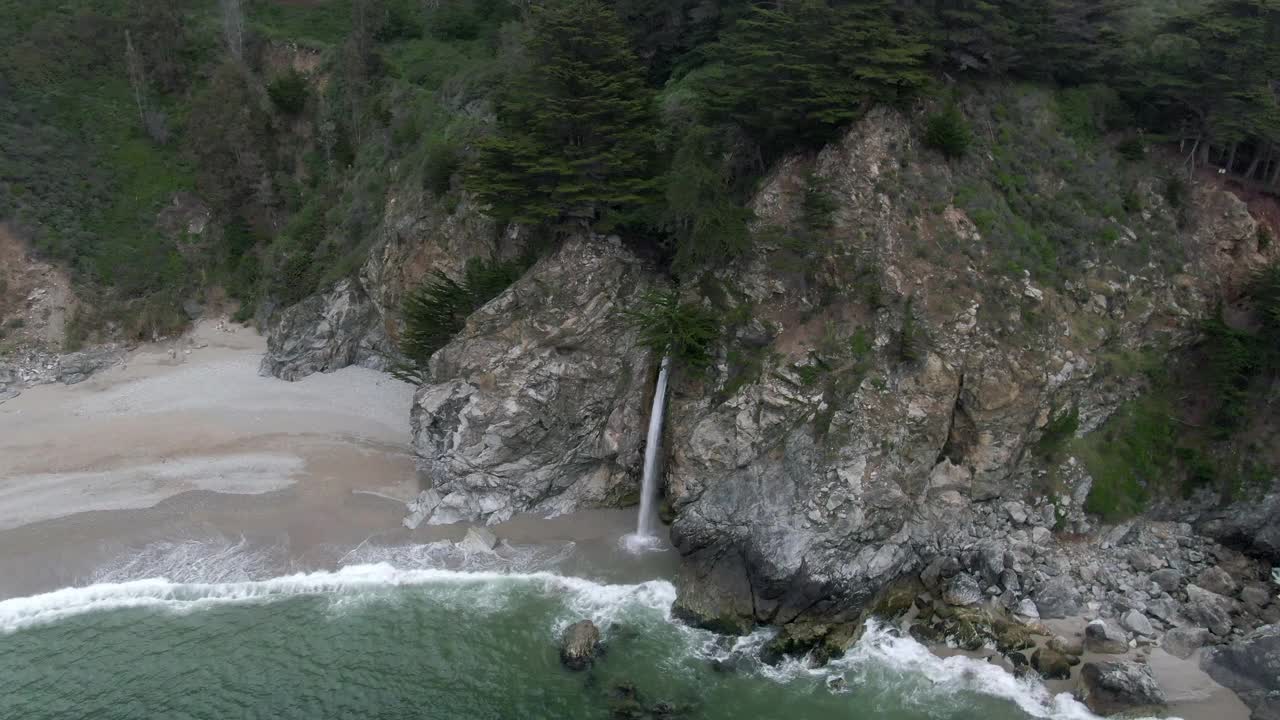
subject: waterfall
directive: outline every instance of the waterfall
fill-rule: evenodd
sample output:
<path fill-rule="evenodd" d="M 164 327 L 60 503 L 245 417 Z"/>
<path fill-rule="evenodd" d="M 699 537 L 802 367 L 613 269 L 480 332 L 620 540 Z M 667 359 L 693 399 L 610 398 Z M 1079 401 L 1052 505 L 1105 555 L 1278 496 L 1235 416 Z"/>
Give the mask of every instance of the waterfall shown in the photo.
<path fill-rule="evenodd" d="M 664 356 L 661 363 L 655 389 L 648 429 L 643 469 L 641 499 L 636 534 L 637 539 L 653 538 L 652 524 L 655 513 L 654 506 L 657 499 L 659 478 L 660 449 L 664 419 L 670 364 L 670 357 Z"/>

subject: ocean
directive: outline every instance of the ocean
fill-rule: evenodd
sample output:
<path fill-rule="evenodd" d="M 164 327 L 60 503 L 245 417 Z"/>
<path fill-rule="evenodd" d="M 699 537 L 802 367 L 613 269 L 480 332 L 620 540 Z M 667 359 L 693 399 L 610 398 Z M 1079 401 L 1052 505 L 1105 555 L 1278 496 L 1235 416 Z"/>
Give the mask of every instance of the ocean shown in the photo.
<path fill-rule="evenodd" d="M 337 569 L 254 577 L 254 564 L 232 548 L 200 564 L 187 557 L 169 577 L 127 577 L 165 567 L 148 562 L 129 565 L 78 587 L 0 601 L 0 718 L 7 720 L 90 718 L 94 720 L 375 719 L 478 720 L 656 718 L 719 720 L 861 718 L 1092 719 L 1086 708 L 1066 694 L 1054 696 L 1034 679 L 1020 679 L 984 661 L 958 656 L 943 659 L 893 629 L 873 625 L 848 655 L 819 670 L 795 660 L 770 668 L 754 657 L 770 631 L 732 640 L 685 626 L 670 617 L 675 588 L 664 579 L 619 583 L 490 563 L 453 563 L 455 568 L 425 567 L 438 559 L 432 552 L 403 549 L 382 553 L 383 561 L 346 564 Z M 587 617 L 603 628 L 605 652 L 588 672 L 564 670 L 558 659 L 558 640 L 565 626 Z"/>

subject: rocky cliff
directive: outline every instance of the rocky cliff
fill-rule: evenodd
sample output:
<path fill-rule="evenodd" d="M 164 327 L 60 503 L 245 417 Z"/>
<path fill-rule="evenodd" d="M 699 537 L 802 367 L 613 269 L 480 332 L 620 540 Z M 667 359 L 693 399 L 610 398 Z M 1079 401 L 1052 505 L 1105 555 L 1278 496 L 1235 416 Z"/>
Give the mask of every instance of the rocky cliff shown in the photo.
<path fill-rule="evenodd" d="M 902 117 L 876 112 L 813 159 L 794 159 L 774 172 L 756 202 L 761 223 L 794 224 L 807 186 L 822 182 L 836 204 L 817 273 L 785 272 L 792 251 L 781 241 L 722 274 L 723 286 L 754 314 L 731 342 L 755 344 L 753 360 L 736 362 L 727 348 L 715 376 L 684 384 L 672 405 L 667 491 L 678 513 L 672 536 L 686 559 L 681 606 L 688 616 L 723 627 L 745 628 L 756 622 L 785 623 L 803 615 L 856 612 L 891 580 L 921 570 L 932 558 L 976 548 L 981 541 L 1037 530 L 1085 531 L 1089 475 L 1071 458 L 1054 467 L 1035 451 L 1048 423 L 1069 413 L 1078 415 L 1081 432 L 1094 429 L 1140 382 L 1117 368 L 1116 358 L 1184 346 L 1220 287 L 1261 261 L 1255 224 L 1242 203 L 1225 191 L 1204 187 L 1195 191 L 1191 225 L 1180 232 L 1164 224 L 1173 213 L 1151 182 L 1139 183 L 1146 211 L 1112 223 L 1119 244 L 1153 244 L 1157 236 L 1171 237 L 1165 257 L 1127 264 L 1103 249 L 1081 259 L 1057 288 L 998 271 L 991 245 L 967 212 L 949 204 L 936 211 L 922 207 L 914 191 L 885 192 L 886 177 L 930 177 L 930 184 L 956 187 L 965 181 L 945 165 L 925 166 Z M 1035 589 L 1035 581 L 1007 598 L 1010 604 Z M 1010 524 L 1005 502 L 1020 506 Z"/>
<path fill-rule="evenodd" d="M 923 584 L 928 612 L 919 632 L 939 638 L 956 632 L 953 607 L 992 607 L 1026 620 L 1081 614 L 1129 619 L 1128 640 L 1174 628 L 1202 628 L 1219 642 L 1239 636 L 1280 613 L 1264 592 L 1267 568 L 1178 524 L 1141 524 L 1098 535 L 1084 508 L 1093 481 L 1084 463 L 1065 449 L 1072 435 L 1089 434 L 1145 386 L 1140 367 L 1193 344 L 1207 312 L 1277 253 L 1242 201 L 1215 183 L 1195 183 L 1184 198 L 1150 164 L 1123 168 L 1106 148 L 1065 145 L 1037 105 L 1019 97 L 1023 138 L 1003 132 L 970 161 L 949 164 L 918 145 L 912 119 L 891 110 L 874 110 L 833 146 L 779 163 L 755 197 L 754 251 L 680 291 L 718 311 L 726 328 L 708 372 L 677 372 L 668 416 L 665 496 L 674 515 L 672 538 L 684 559 L 677 610 L 693 622 L 736 633 L 762 622 L 810 629 L 788 648 L 801 652 L 890 598 L 905 578 Z M 469 319 L 464 331 L 434 357 L 413 409 L 414 448 L 432 485 L 414 504 L 406 523 L 504 520 L 517 512 L 553 513 L 634 501 L 654 359 L 619 312 L 661 277 L 613 239 L 580 237 L 566 244 Z M 425 253 L 436 268 L 488 247 L 460 228 L 441 234 L 413 223 L 422 249 L 385 241 L 358 281 L 293 312 L 308 319 L 295 332 L 282 320 L 264 368 L 280 374 L 365 361 L 395 333 L 389 310 L 415 273 L 386 279 L 408 254 Z M 1266 554 L 1278 505 L 1268 502 L 1187 517 L 1237 546 Z M 1232 568 L 1232 586 L 1203 589 L 1202 574 L 1220 566 Z M 1042 145 L 1061 157 L 1032 164 Z M 459 221 L 434 215 L 431 228 Z"/>
<path fill-rule="evenodd" d="M 558 252 L 536 264 L 520 281 L 471 316 L 461 334 L 431 358 L 428 381 L 417 393 L 412 412 L 413 441 L 419 464 L 434 486 L 419 499 L 411 525 L 426 517 L 434 524 L 476 519 L 496 523 L 524 511 L 553 515 L 584 507 L 635 503 L 642 440 L 655 368 L 622 311 L 656 281 L 653 271 L 624 248 L 617 238 L 581 237 L 567 242 Z"/>
<path fill-rule="evenodd" d="M 435 270 L 456 277 L 470 257 L 490 257 L 498 252 L 495 225 L 472 207 L 465 197 L 455 206 L 449 207 L 420 190 L 402 189 L 389 195 L 367 259 L 356 277 L 342 280 L 330 289 L 276 313 L 269 321 L 269 345 L 260 372 L 293 381 L 315 372 L 329 372 L 352 364 L 385 370 L 395 359 L 400 307 L 405 293 Z"/>

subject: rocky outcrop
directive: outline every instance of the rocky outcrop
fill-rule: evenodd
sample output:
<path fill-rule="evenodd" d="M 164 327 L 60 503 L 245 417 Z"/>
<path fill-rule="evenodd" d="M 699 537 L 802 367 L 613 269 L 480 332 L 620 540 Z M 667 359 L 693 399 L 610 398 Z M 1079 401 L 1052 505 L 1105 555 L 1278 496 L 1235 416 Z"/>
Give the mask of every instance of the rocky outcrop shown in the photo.
<path fill-rule="evenodd" d="M 260 372 L 293 381 L 315 372 L 328 372 L 354 364 L 381 370 L 389 366 L 396 355 L 400 307 L 405 294 L 435 270 L 456 278 L 469 258 L 493 256 L 498 251 L 494 226 L 465 199 L 449 209 L 420 190 L 393 192 L 388 199 L 368 258 L 356 276 L 342 280 L 330 288 L 276 313 L 268 325 L 269 341 Z"/>
<path fill-rule="evenodd" d="M 1111 623 L 1101 619 L 1092 620 L 1086 627 L 1084 647 L 1088 652 L 1103 654 L 1123 654 L 1129 650 L 1128 637 L 1124 631 Z"/>
<path fill-rule="evenodd" d="M 127 355 L 126 349 L 117 345 L 107 345 L 68 354 L 59 355 L 33 347 L 29 347 L 0 363 L 0 403 L 13 398 L 29 387 L 50 383 L 77 384 L 86 380 L 93 374 L 122 363 Z"/>
<path fill-rule="evenodd" d="M 1228 545 L 1241 548 L 1266 559 L 1276 565 L 1280 565 L 1280 490 L 1269 494 L 1257 501 L 1235 503 L 1229 507 L 1209 513 L 1199 524 L 1200 530 Z"/>
<path fill-rule="evenodd" d="M 1152 675 L 1149 667 L 1133 662 L 1086 662 L 1080 672 L 1085 703 L 1093 712 L 1103 715 L 1111 715 L 1119 712 L 1158 708 L 1166 704 L 1166 697 Z"/>
<path fill-rule="evenodd" d="M 559 653 L 561 662 L 569 669 L 579 671 L 587 669 L 594 661 L 599 650 L 601 635 L 599 630 L 591 620 L 582 620 L 567 627 L 563 633 Z"/>
<path fill-rule="evenodd" d="M 121 363 L 125 356 L 125 350 L 117 346 L 105 346 L 61 356 L 58 362 L 56 377 L 57 381 L 69 385 L 76 384 L 88 379 L 92 374 Z"/>
<path fill-rule="evenodd" d="M 413 446 L 421 469 L 433 484 L 431 498 L 420 498 L 418 508 L 431 524 L 480 519 L 494 524 L 524 511 L 553 515 L 581 507 L 615 505 L 635 499 L 644 429 L 655 364 L 623 313 L 651 283 L 652 273 L 615 238 L 583 237 L 568 241 L 558 252 L 536 264 L 522 279 L 470 317 L 463 332 L 431 358 L 428 382 L 418 390 L 412 411 Z"/>
<path fill-rule="evenodd" d="M 378 312 L 362 286 L 355 280 L 348 279 L 340 282 L 326 293 L 312 296 L 278 314 L 269 331 L 267 351 L 262 360 L 260 373 L 291 381 L 296 380 L 316 372 L 329 372 L 355 364 L 379 368 L 386 364 L 387 348 L 386 338 L 378 333 Z"/>
<path fill-rule="evenodd" d="M 750 318 L 731 327 L 720 362 L 707 377 L 678 386 L 671 404 L 666 492 L 677 514 L 671 535 L 687 564 L 680 578 L 682 612 L 718 626 L 739 628 L 834 612 L 834 622 L 867 603 L 887 582 L 923 570 L 939 553 L 976 553 L 985 542 L 996 539 L 1018 569 L 990 566 L 977 583 L 982 594 L 1015 604 L 1030 595 L 1041 618 L 1079 613 L 1078 578 L 1023 574 L 1055 530 L 1090 530 L 1083 506 L 1092 482 L 1082 464 L 1069 456 L 1046 467 L 1037 446 L 1051 420 L 1075 412 L 1081 433 L 1095 428 L 1142 385 L 1140 379 L 1110 370 L 1108 357 L 1180 346 L 1195 338 L 1194 324 L 1229 278 L 1221 258 L 1257 234 L 1249 213 L 1218 211 L 1244 206 L 1223 190 L 1201 189 L 1199 202 L 1210 208 L 1181 238 L 1193 275 L 1124 270 L 1101 253 L 1061 287 L 1040 287 L 1026 277 L 1008 278 L 985 266 L 984 250 L 939 255 L 939 235 L 973 249 L 984 243 L 980 229 L 958 207 L 928 216 L 905 185 L 921 177 L 943 186 L 960 180 L 913 150 L 908 121 L 880 109 L 814 158 L 785 160 L 768 179 L 754 204 L 761 228 L 795 227 L 807 189 L 818 182 L 836 201 L 836 210 L 818 253 L 798 258 L 794 245 L 761 243 L 755 255 L 717 275 L 727 304 L 743 309 Z M 1164 200 L 1151 188 L 1148 211 L 1117 231 L 1125 238 L 1173 232 Z"/>
<path fill-rule="evenodd" d="M 1241 640 L 1209 651 L 1202 660 L 1202 666 L 1213 679 L 1236 692 L 1251 709 L 1253 720 L 1280 720 L 1280 625 L 1268 625 L 1258 629 Z"/>

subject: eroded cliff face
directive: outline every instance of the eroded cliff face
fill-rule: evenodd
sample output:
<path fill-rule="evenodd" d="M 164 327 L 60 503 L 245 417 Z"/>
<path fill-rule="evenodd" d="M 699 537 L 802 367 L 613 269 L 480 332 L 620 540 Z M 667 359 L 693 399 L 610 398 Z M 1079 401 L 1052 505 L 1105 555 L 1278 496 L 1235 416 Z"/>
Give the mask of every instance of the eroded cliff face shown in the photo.
<path fill-rule="evenodd" d="M 1149 563 L 1109 557 L 1117 552 L 1165 556 L 1167 568 L 1191 578 L 1229 557 L 1252 583 L 1260 570 L 1179 525 L 1090 538 L 1089 550 L 1070 554 L 1054 535 L 1092 530 L 1083 508 L 1093 482 L 1082 462 L 1050 446 L 1064 416 L 1078 417 L 1065 432 L 1089 433 L 1144 387 L 1139 367 L 1195 342 L 1199 321 L 1278 249 L 1264 246 L 1248 208 L 1231 193 L 1207 183 L 1195 185 L 1183 206 L 1171 207 L 1163 178 L 1132 176 L 1127 208 L 1094 216 L 1087 232 L 1054 240 L 1069 246 L 1044 282 L 1009 267 L 1023 249 L 996 235 L 989 217 L 952 205 L 990 177 L 991 156 L 951 165 L 915 145 L 909 117 L 878 109 L 817 155 L 787 159 L 769 176 L 757 197 L 754 252 L 683 291 L 720 312 L 727 329 L 708 373 L 676 372 L 665 435 L 665 496 L 675 517 L 671 535 L 684 559 L 677 610 L 694 622 L 737 633 L 763 621 L 781 625 L 852 620 L 902 578 L 917 578 L 943 604 L 991 602 L 1022 618 L 1060 616 L 1089 606 L 1111 617 L 1134 610 L 1169 628 L 1198 601 L 1184 588 L 1152 584 Z M 615 239 L 581 237 L 568 242 L 468 320 L 465 330 L 433 358 L 412 412 L 414 448 L 430 488 L 419 497 L 406 524 L 504 520 L 521 511 L 552 515 L 584 507 L 634 503 L 656 358 L 641 346 L 622 312 L 661 277 Z M 432 267 L 455 273 L 467 257 L 494 252 L 492 229 L 466 207 L 457 215 L 389 210 L 385 234 L 359 278 L 284 314 L 263 369 L 284 377 L 356 362 L 377 366 L 390 351 L 400 297 Z M 1223 536 L 1274 539 L 1258 528 L 1280 527 L 1274 502 L 1206 518 Z M 1071 197 L 1073 184 L 1047 164 L 1032 178 L 998 178 L 1001 184 Z M 1280 612 L 1274 604 L 1257 607 L 1224 632 L 1248 629 Z M 1031 227 L 1013 243 L 1037 241 Z M 828 201 L 813 202 L 815 186 Z"/>
<path fill-rule="evenodd" d="M 418 191 L 401 190 L 388 196 L 382 221 L 366 261 L 356 278 L 344 279 L 331 288 L 279 312 L 269 323 L 269 346 L 261 366 L 261 373 L 293 381 L 316 372 L 330 372 L 353 364 L 385 370 L 396 358 L 400 307 L 405 294 L 435 270 L 458 278 L 468 258 L 493 256 L 498 251 L 495 225 L 464 198 L 452 209 Z"/>
<path fill-rule="evenodd" d="M 917 572 L 938 555 L 962 555 L 984 542 L 1018 536 L 1005 545 L 1032 545 L 1050 530 L 1087 531 L 1083 507 L 1091 479 L 1074 458 L 1055 466 L 1035 451 L 1049 421 L 1076 411 L 1082 433 L 1093 429 L 1141 387 L 1140 379 L 1125 371 L 1123 358 L 1169 351 L 1192 341 L 1195 326 L 1224 288 L 1264 262 L 1255 223 L 1241 202 L 1224 190 L 1197 188 L 1187 229 L 1169 227 L 1175 213 L 1149 179 L 1138 185 L 1145 211 L 1112 222 L 1117 246 L 1080 260 L 1057 289 L 1005 272 L 973 220 L 955 206 L 932 208 L 900 178 L 923 178 L 948 199 L 959 182 L 948 166 L 913 149 L 905 117 L 878 110 L 813 159 L 792 159 L 774 172 L 755 203 L 761 224 L 795 227 L 807 187 L 820 182 L 836 202 L 821 254 L 802 259 L 813 271 L 800 270 L 785 238 L 720 275 L 729 303 L 750 308 L 751 320 L 736 328 L 712 377 L 682 379 L 671 406 L 666 491 L 678 515 L 671 533 L 686 561 L 677 608 L 692 620 L 724 629 L 744 630 L 756 622 L 786 623 L 802 617 L 850 618 L 894 579 Z M 1016 592 L 997 581 L 992 587 L 1012 608 L 1048 579 L 1030 578 L 1026 588 L 1015 574 Z M 1124 246 L 1152 245 L 1158 235 L 1173 240 L 1143 263 L 1121 262 Z M 1003 503 L 1017 501 L 1019 521 L 1011 521 Z"/>
<path fill-rule="evenodd" d="M 655 275 L 615 238 L 579 237 L 535 265 L 524 277 L 469 318 L 464 331 L 430 359 L 429 382 L 418 390 L 412 412 L 413 444 L 421 468 L 434 486 L 419 499 L 411 524 L 482 520 L 494 524 L 524 511 L 553 515 L 584 507 L 635 503 L 648 400 L 656 367 L 622 312 L 655 282 Z"/>

